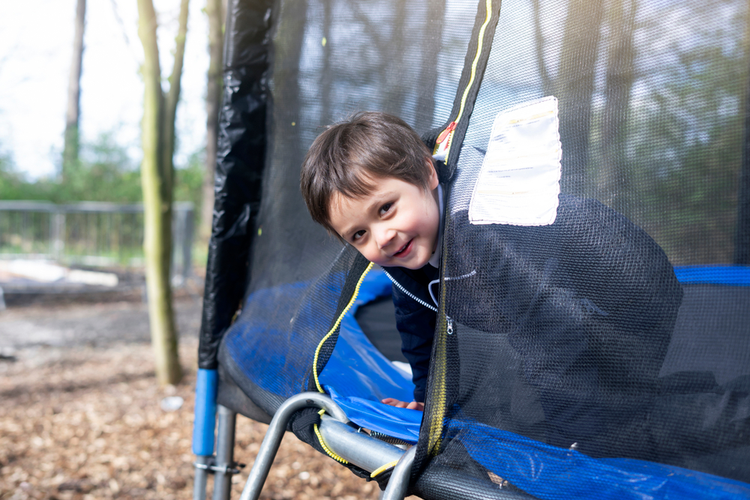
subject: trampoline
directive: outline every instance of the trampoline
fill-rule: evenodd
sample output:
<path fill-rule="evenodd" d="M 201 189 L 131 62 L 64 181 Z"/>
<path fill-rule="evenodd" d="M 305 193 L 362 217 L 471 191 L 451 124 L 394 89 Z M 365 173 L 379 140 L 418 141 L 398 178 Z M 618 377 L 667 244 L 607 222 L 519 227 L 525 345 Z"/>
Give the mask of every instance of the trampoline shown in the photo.
<path fill-rule="evenodd" d="M 366 480 L 377 480 L 390 499 L 410 493 L 429 499 L 488 498 L 719 498 L 750 498 L 750 160 L 748 6 L 738 1 L 708 3 L 656 0 L 599 2 L 522 0 L 459 2 L 230 0 L 226 31 L 225 78 L 213 229 L 209 250 L 200 348 L 193 450 L 197 457 L 195 499 L 204 498 L 208 476 L 213 475 L 214 499 L 227 499 L 237 465 L 234 459 L 234 427 L 237 413 L 271 425 L 249 475 L 242 499 L 258 498 L 280 437 L 288 431 Z M 425 413 L 380 404 L 383 397 L 411 400 L 413 385 L 398 349 L 389 276 L 310 221 L 299 192 L 299 169 L 306 149 L 325 125 L 361 110 L 384 110 L 400 116 L 416 129 L 439 160 L 439 174 L 447 196 L 440 284 Z M 474 252 L 482 226 L 466 222 L 497 116 L 549 96 L 556 97 L 562 158 L 556 219 L 531 229 L 510 221 L 494 222 L 492 248 L 502 248 L 507 263 L 486 256 L 499 279 L 473 287 L 450 277 L 465 276 L 465 257 Z M 530 294 L 547 294 L 571 310 L 565 316 L 545 310 L 545 321 L 527 321 L 519 302 Z M 580 334 L 554 344 L 550 358 L 538 338 L 558 325 L 580 325 Z M 659 245 L 652 253 L 610 244 L 646 233 Z M 648 267 L 661 251 L 674 268 L 668 285 Z M 468 304 L 467 297 L 484 286 L 503 299 Z M 646 310 L 674 310 L 664 325 L 652 326 Z M 585 246 L 596 247 L 599 237 L 610 243 L 588 260 L 575 260 Z M 636 276 L 652 283 L 653 294 L 638 304 Z M 601 225 L 591 233 L 577 228 L 594 220 Z M 668 300 L 659 287 L 678 287 Z M 617 315 L 619 331 L 606 326 Z"/>

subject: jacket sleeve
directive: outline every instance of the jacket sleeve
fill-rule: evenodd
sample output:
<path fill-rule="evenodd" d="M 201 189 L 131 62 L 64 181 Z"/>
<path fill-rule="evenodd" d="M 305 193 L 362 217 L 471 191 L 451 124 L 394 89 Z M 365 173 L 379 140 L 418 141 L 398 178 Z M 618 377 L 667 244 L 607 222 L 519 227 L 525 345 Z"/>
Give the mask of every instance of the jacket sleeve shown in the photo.
<path fill-rule="evenodd" d="M 393 298 L 396 322 L 402 341 L 402 351 L 412 368 L 412 379 L 415 386 L 414 395 L 415 401 L 424 402 L 429 365 L 432 348 L 436 318 L 436 313 L 420 304 L 405 294 L 397 287 L 393 285 Z"/>
<path fill-rule="evenodd" d="M 472 254 L 485 256 L 481 262 L 470 263 L 481 269 L 482 282 L 477 284 L 488 304 L 482 309 L 493 312 L 476 319 L 476 306 L 466 305 L 464 310 L 455 310 L 455 316 L 481 322 L 474 327 L 488 331 L 506 331 L 510 343 L 521 357 L 523 378 L 537 390 L 551 433 L 551 444 L 568 447 L 573 441 L 597 447 L 596 442 L 626 426 L 628 416 L 643 414 L 649 398 L 634 398 L 631 394 L 635 387 L 642 396 L 652 393 L 668 345 L 682 293 L 666 255 L 646 233 L 619 214 L 597 202 L 562 196 L 558 217 L 553 225 L 541 227 L 496 226 L 491 228 L 467 226 L 458 243 L 475 250 Z"/>

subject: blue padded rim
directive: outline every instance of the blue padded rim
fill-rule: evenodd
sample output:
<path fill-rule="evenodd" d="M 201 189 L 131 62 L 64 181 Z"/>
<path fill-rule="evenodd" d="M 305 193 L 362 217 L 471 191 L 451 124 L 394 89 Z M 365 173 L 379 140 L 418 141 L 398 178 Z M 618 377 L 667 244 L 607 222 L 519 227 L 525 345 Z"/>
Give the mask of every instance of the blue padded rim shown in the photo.
<path fill-rule="evenodd" d="M 681 266 L 673 268 L 679 281 L 684 284 L 711 284 L 741 286 L 750 286 L 750 266 Z"/>
<path fill-rule="evenodd" d="M 214 435 L 216 420 L 216 407 L 218 376 L 217 370 L 198 369 L 196 387 L 195 408 L 194 412 L 195 416 L 194 423 L 192 445 L 193 454 L 200 456 L 209 456 L 213 455 L 214 449 Z"/>

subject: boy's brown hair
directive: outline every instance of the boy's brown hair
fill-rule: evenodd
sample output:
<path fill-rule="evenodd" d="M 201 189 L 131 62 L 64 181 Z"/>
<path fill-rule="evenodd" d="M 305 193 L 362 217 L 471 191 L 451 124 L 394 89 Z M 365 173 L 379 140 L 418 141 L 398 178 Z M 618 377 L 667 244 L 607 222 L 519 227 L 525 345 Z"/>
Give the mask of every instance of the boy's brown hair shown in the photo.
<path fill-rule="evenodd" d="M 316 138 L 306 155 L 301 170 L 301 191 L 313 220 L 325 227 L 330 233 L 337 234 L 330 224 L 330 203 L 334 194 L 339 193 L 350 198 L 365 196 L 371 192 L 378 177 L 393 177 L 428 190 L 429 174 L 427 162 L 432 160 L 430 152 L 417 133 L 401 119 L 390 114 L 379 112 L 360 112 L 348 119 L 331 125 Z"/>

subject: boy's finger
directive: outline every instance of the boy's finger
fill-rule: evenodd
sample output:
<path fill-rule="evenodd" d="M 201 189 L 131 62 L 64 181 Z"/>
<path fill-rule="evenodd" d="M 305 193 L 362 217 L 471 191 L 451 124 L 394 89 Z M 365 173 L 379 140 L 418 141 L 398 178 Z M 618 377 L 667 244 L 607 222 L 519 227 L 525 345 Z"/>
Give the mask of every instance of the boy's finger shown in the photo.
<path fill-rule="evenodd" d="M 386 398 L 380 401 L 384 404 L 386 404 L 392 406 L 398 406 L 401 402 L 401 401 L 394 398 Z"/>
<path fill-rule="evenodd" d="M 380 401 L 384 404 L 385 404 L 399 408 L 407 408 L 407 403 L 393 398 L 387 398 Z"/>

